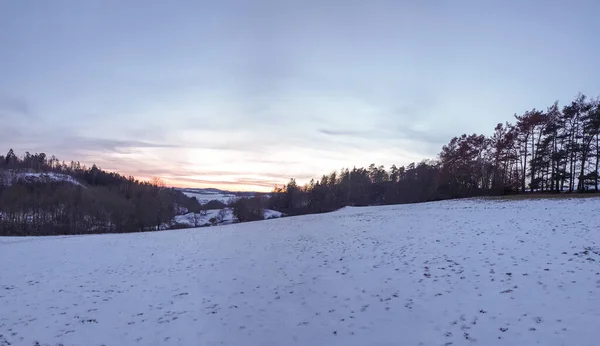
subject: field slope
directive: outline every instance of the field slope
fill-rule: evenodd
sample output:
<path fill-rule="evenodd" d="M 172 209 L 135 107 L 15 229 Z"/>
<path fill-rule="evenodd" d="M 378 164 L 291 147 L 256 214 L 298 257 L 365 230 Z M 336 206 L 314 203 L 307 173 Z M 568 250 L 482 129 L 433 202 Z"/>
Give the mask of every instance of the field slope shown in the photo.
<path fill-rule="evenodd" d="M 530 200 L 522 201 L 466 200 L 371 208 L 347 208 L 334 213 L 265 221 L 221 227 L 137 234 L 26 238 L 0 238 L 0 345 L 156 345 L 537 345 L 597 345 L 600 338 L 600 198 L 566 200 Z"/>

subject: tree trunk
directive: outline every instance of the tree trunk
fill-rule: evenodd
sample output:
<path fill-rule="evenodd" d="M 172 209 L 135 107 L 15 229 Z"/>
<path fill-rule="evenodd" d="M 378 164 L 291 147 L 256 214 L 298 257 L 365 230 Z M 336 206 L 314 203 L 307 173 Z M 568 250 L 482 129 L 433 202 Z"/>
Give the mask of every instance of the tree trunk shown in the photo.
<path fill-rule="evenodd" d="M 535 160 L 536 151 L 535 146 L 535 126 L 532 126 L 531 136 L 532 140 L 531 145 L 532 154 L 532 158 L 530 162 L 531 177 L 530 184 L 530 192 L 533 192 L 534 187 L 533 182 L 534 182 L 536 165 L 537 164 Z"/>
<path fill-rule="evenodd" d="M 525 192 L 526 190 L 526 169 L 527 165 L 528 145 L 528 138 L 526 138 L 525 141 L 524 157 L 522 170 L 522 174 L 521 181 L 522 179 L 521 186 L 522 192 Z"/>
<path fill-rule="evenodd" d="M 600 173 L 599 171 L 598 173 L 598 165 L 600 162 L 600 145 L 597 144 L 600 144 L 600 135 L 598 134 L 596 134 L 596 174 L 594 177 L 594 181 L 596 188 L 596 192 L 598 192 L 598 176 Z"/>
<path fill-rule="evenodd" d="M 556 134 L 555 132 L 553 139 L 553 149 L 550 160 L 551 162 L 552 169 L 551 178 L 551 191 L 555 191 L 558 192 L 558 184 L 557 173 L 559 167 L 558 166 L 559 163 L 557 159 L 557 145 Z"/>
<path fill-rule="evenodd" d="M 594 140 L 593 136 L 590 136 L 587 140 L 587 141 L 582 143 L 581 152 L 581 163 L 580 174 L 578 184 L 578 191 L 583 192 L 585 188 L 585 182 L 583 178 L 585 174 L 585 166 L 587 162 L 591 148 L 590 148 L 593 138 Z"/>
<path fill-rule="evenodd" d="M 540 167 L 536 167 L 539 163 L 537 160 L 539 153 L 539 149 L 535 145 L 535 127 L 533 127 L 532 132 L 532 162 L 534 163 L 531 167 L 532 172 L 531 173 L 531 183 L 532 181 L 531 189 L 532 193 L 533 191 L 533 182 L 536 177 L 535 172 L 536 174 L 536 170 L 539 171 L 543 170 L 541 164 Z M 538 134 L 537 143 L 538 147 L 542 137 L 543 132 L 541 128 L 540 127 Z M 543 178 L 542 181 L 542 189 L 541 189 L 543 192 Z"/>
<path fill-rule="evenodd" d="M 575 146 L 573 142 L 574 132 L 570 133 L 570 137 L 568 149 L 570 150 L 569 161 L 569 192 L 573 192 L 574 178 L 574 150 Z"/>

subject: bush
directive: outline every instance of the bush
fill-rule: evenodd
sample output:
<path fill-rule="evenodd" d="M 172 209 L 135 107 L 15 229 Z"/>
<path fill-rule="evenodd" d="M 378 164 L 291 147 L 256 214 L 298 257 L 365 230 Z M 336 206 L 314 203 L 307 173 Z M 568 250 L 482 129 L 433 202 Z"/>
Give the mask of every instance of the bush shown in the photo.
<path fill-rule="evenodd" d="M 264 219 L 264 213 L 263 202 L 260 198 L 255 197 L 251 198 L 243 198 L 239 199 L 233 203 L 233 213 L 236 218 L 241 222 L 256 221 Z"/>
<path fill-rule="evenodd" d="M 200 206 L 201 211 L 202 210 L 209 210 L 222 209 L 226 207 L 226 204 L 218 200 L 212 200 Z"/>

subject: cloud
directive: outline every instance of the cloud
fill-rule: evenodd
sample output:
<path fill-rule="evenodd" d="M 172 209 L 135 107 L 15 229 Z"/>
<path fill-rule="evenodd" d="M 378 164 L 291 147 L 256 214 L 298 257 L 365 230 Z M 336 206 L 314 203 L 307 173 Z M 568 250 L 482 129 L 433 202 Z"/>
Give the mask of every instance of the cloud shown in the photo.
<path fill-rule="evenodd" d="M 233 168 L 220 170 L 210 169 L 204 169 L 201 167 L 193 167 L 189 164 L 174 163 L 168 162 L 163 165 L 159 165 L 149 168 L 141 168 L 132 170 L 136 175 L 147 176 L 161 176 L 173 180 L 187 180 L 196 181 L 203 180 L 212 181 L 208 178 L 213 178 L 222 179 L 226 178 L 230 181 L 240 181 L 246 179 L 259 179 L 275 181 L 286 181 L 293 177 L 301 180 L 314 178 L 316 174 L 305 172 L 282 172 L 270 171 L 264 168 L 257 170 L 247 170 L 243 162 L 239 167 L 240 169 Z M 128 162 L 124 159 L 122 163 Z M 251 163 L 256 164 L 256 162 Z"/>
<path fill-rule="evenodd" d="M 318 132 L 328 135 L 333 136 L 363 136 L 369 133 L 367 132 L 369 131 L 363 131 L 343 130 L 339 130 L 323 129 L 319 129 Z"/>
<path fill-rule="evenodd" d="M 245 186 L 267 188 L 273 188 L 277 186 L 281 186 L 283 184 L 282 181 L 275 180 L 253 179 L 237 179 L 229 181 L 225 180 L 214 180 L 195 178 L 182 177 L 177 179 L 178 182 L 185 182 L 189 183 L 205 185 L 210 186 Z"/>
<path fill-rule="evenodd" d="M 315 130 L 323 140 L 343 144 L 341 150 L 347 151 L 351 148 L 355 149 L 380 150 L 384 148 L 396 148 L 401 151 L 410 151 L 414 154 L 422 155 L 424 159 L 436 155 L 446 141 L 454 134 L 452 129 L 442 124 L 438 115 L 440 104 L 437 96 L 426 86 L 416 86 L 408 87 L 400 84 L 396 87 L 387 84 L 387 89 L 378 90 L 375 94 L 363 85 L 350 82 L 347 87 L 349 94 L 342 97 L 346 109 L 339 109 L 337 113 L 344 114 L 343 120 L 330 117 L 323 117 L 330 121 L 323 123 Z M 389 89 L 396 90 L 396 93 L 385 92 Z M 397 96 L 398 89 L 402 96 Z"/>
<path fill-rule="evenodd" d="M 446 136 L 432 131 L 421 131 L 415 130 L 405 127 L 398 127 L 396 128 L 383 128 L 374 130 L 366 131 L 333 130 L 327 129 L 319 129 L 318 132 L 329 136 L 332 136 L 358 138 L 370 140 L 408 140 L 418 142 L 424 142 L 434 144 L 444 143 Z"/>
<path fill-rule="evenodd" d="M 127 132 L 130 138 L 143 139 L 158 141 L 166 141 L 169 135 L 172 131 L 167 129 L 163 126 L 154 125 L 148 124 L 132 124 L 131 127 L 127 128 Z"/>
<path fill-rule="evenodd" d="M 28 144 L 34 147 L 46 150 L 54 150 L 70 154 L 89 152 L 110 153 L 126 153 L 133 149 L 146 148 L 178 148 L 182 146 L 166 143 L 156 143 L 145 141 L 87 137 L 66 133 L 62 131 L 48 131 L 30 130 L 26 132 L 19 132 L 26 138 L 19 138 L 19 136 L 11 136 L 10 140 L 15 140 L 17 146 L 22 147 Z M 43 142 L 38 142 L 34 140 L 39 136 L 43 137 Z"/>
<path fill-rule="evenodd" d="M 144 168 L 133 169 L 132 172 L 137 175 L 146 176 L 168 176 L 172 178 L 194 174 L 198 172 L 191 171 L 184 168 L 175 166 L 169 163 L 169 167 Z M 118 162 L 124 164 L 126 160 L 122 159 Z"/>
<path fill-rule="evenodd" d="M 415 130 L 408 128 L 400 128 L 396 130 L 400 139 L 406 139 L 414 141 L 427 143 L 432 144 L 442 144 L 446 143 L 446 139 L 449 138 L 447 134 L 441 133 L 438 131 L 430 131 L 432 130 L 422 131 Z"/>
<path fill-rule="evenodd" d="M 88 138 L 80 136 L 73 136 L 62 139 L 60 143 L 61 145 L 72 146 L 75 144 L 79 147 L 86 150 L 97 151 L 111 151 L 120 153 L 125 152 L 129 149 L 140 148 L 175 148 L 182 147 L 178 145 L 132 140 L 121 140 L 97 138 Z"/>
<path fill-rule="evenodd" d="M 28 103 L 22 99 L 11 97 L 6 97 L 0 96 L 0 119 L 19 120 L 19 118 L 32 119 L 33 115 L 30 107 Z"/>
<path fill-rule="evenodd" d="M 24 135 L 1 139 L 20 151 L 42 151 L 66 160 L 73 160 L 144 179 L 159 176 L 173 184 L 186 184 L 231 186 L 243 189 L 243 185 L 267 188 L 287 182 L 292 177 L 304 182 L 343 167 L 361 166 L 373 162 L 380 164 L 406 164 L 416 156 L 424 158 L 431 157 L 440 149 L 445 136 L 427 127 L 431 117 L 425 117 L 425 113 L 431 110 L 425 99 L 417 97 L 403 101 L 379 99 L 329 90 L 326 84 L 319 93 L 290 89 L 286 84 L 278 85 L 284 89 L 272 91 L 270 83 L 255 86 L 257 93 L 219 94 L 215 97 L 200 96 L 200 103 L 197 98 L 184 96 L 142 106 L 129 119 L 126 111 L 119 111 L 111 117 L 92 116 L 75 118 L 71 122 L 67 118 L 47 119 L 31 126 L 16 124 Z M 102 110 L 94 109 L 85 114 L 102 114 Z M 121 117 L 128 120 L 119 124 Z"/>

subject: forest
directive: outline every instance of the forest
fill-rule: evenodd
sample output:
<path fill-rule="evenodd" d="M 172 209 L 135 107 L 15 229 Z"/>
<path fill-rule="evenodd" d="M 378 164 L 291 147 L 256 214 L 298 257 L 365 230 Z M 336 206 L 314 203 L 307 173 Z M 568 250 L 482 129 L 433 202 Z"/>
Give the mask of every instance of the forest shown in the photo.
<path fill-rule="evenodd" d="M 126 177 L 116 173 L 103 171 L 94 165 L 90 167 L 83 166 L 76 162 L 60 162 L 55 156 L 47 157 L 44 153 L 38 154 L 26 153 L 21 159 L 10 149 L 6 156 L 0 155 L 0 235 L 20 236 L 25 235 L 43 235 L 135 232 L 156 230 L 173 219 L 175 215 L 187 211 L 197 211 L 200 206 L 196 199 L 189 198 L 177 190 L 165 187 L 163 182 L 157 178 L 149 182 L 141 182 L 132 177 Z M 42 179 L 60 176 L 73 179 Z M 41 179 L 31 179 L 33 173 L 37 173 Z"/>
<path fill-rule="evenodd" d="M 376 205 L 421 202 L 466 197 L 528 193 L 549 193 L 598 192 L 600 153 L 600 101 L 579 94 L 573 101 L 561 107 L 557 101 L 545 110 L 532 109 L 521 114 L 515 114 L 513 122 L 498 123 L 490 137 L 480 134 L 465 134 L 453 138 L 444 146 L 436 158 L 398 167 L 392 165 L 389 169 L 373 164 L 366 168 L 340 169 L 300 187 L 293 178 L 286 186 L 275 188 L 268 207 L 293 215 L 331 211 L 344 206 Z"/>
<path fill-rule="evenodd" d="M 435 158 L 399 167 L 392 165 L 389 169 L 373 164 L 365 168 L 340 169 L 301 186 L 292 178 L 287 185 L 275 188 L 268 199 L 262 197 L 242 198 L 232 202 L 230 206 L 239 222 L 262 220 L 264 207 L 292 215 L 333 211 L 342 207 L 410 203 L 467 197 L 535 193 L 553 194 L 598 192 L 600 153 L 600 102 L 580 94 L 570 103 L 561 107 L 557 101 L 545 110 L 532 109 L 514 117 L 513 122 L 498 123 L 490 137 L 480 134 L 465 134 L 452 138 Z M 162 229 L 172 221 L 174 216 L 188 212 L 199 212 L 204 206 L 175 189 L 166 187 L 158 177 L 146 183 L 112 172 L 107 172 L 95 166 L 87 167 L 75 162 L 66 163 L 42 153 L 17 156 L 12 149 L 5 155 L 0 155 L 0 235 L 41 235 L 136 232 Z M 47 179 L 31 179 L 31 174 L 46 174 Z M 64 179 L 49 179 L 61 174 Z"/>

